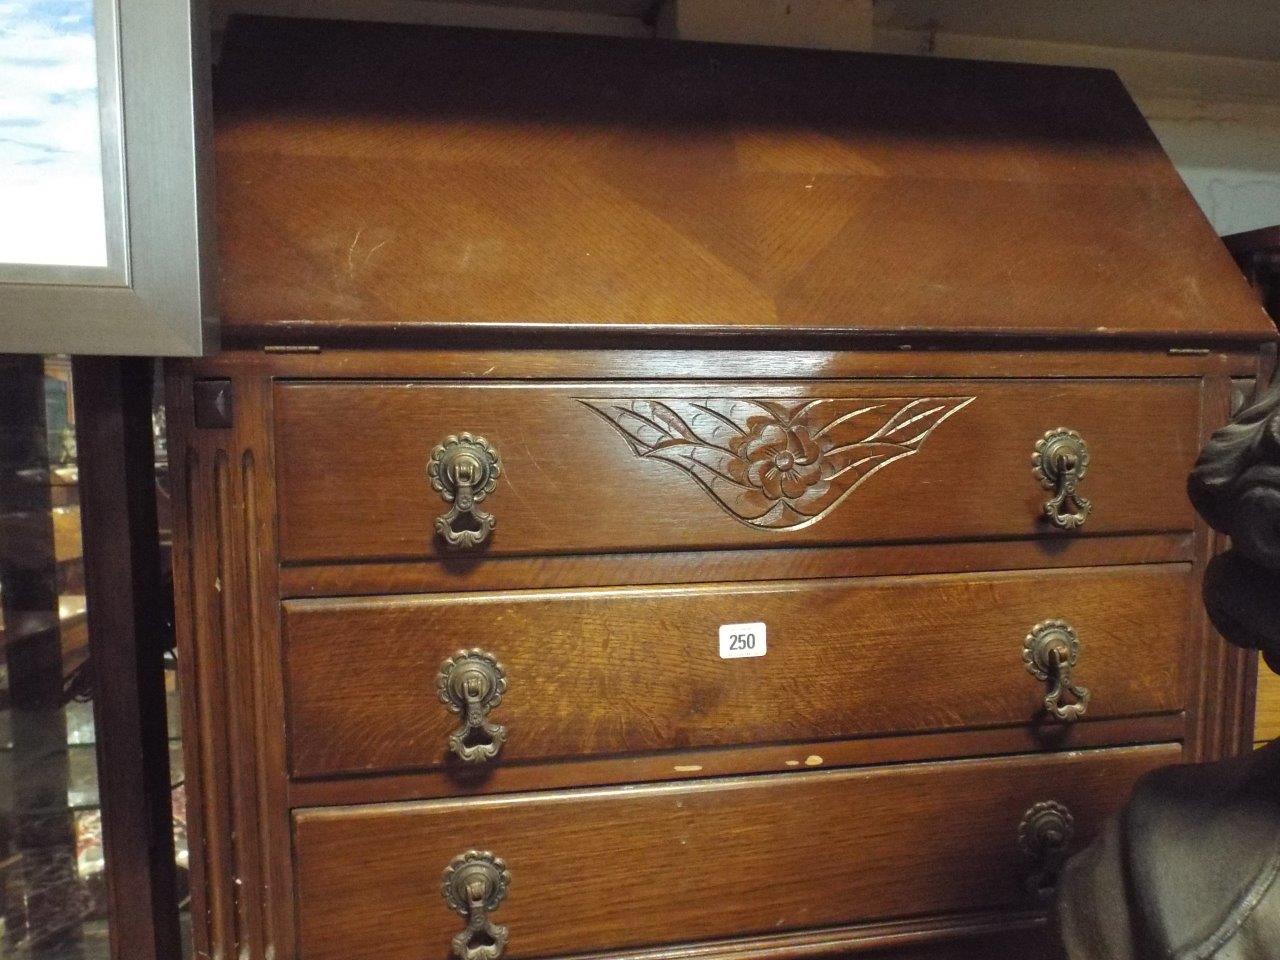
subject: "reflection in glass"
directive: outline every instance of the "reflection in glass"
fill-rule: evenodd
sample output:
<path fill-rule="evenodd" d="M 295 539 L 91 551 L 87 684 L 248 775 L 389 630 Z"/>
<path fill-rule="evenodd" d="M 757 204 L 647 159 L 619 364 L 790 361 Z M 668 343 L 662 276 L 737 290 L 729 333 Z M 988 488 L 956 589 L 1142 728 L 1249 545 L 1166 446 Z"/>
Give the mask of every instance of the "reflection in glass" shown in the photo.
<path fill-rule="evenodd" d="M 0 263 L 106 267 L 108 259 L 94 0 L 0 0 Z"/>
<path fill-rule="evenodd" d="M 109 960 L 109 940 L 93 702 L 95 694 L 85 606 L 74 404 L 69 362 L 61 358 L 0 355 L 0 900 L 0 960 Z M 187 853 L 175 665 L 171 653 L 166 662 L 172 793 L 181 898 L 185 898 Z M 157 496 L 167 568 L 169 506 L 163 436 L 163 411 L 157 407 Z"/>

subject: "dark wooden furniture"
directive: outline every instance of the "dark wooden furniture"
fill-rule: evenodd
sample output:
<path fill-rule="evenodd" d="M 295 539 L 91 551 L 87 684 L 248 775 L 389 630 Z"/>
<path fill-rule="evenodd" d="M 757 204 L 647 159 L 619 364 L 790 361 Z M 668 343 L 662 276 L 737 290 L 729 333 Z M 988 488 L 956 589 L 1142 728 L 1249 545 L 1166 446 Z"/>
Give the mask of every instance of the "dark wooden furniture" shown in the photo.
<path fill-rule="evenodd" d="M 406 960 L 508 956 L 1032 958 L 1050 953 L 1042 909 L 1065 853 L 1088 840 L 1141 773 L 1178 760 L 1228 756 L 1248 745 L 1254 666 L 1212 634 L 1196 598 L 1213 539 L 1186 502 L 1182 480 L 1274 331 L 1114 76 L 1098 72 L 689 45 L 252 20 L 231 28 L 219 78 L 217 148 L 225 354 L 169 369 L 180 648 L 185 676 L 197 945 L 213 957 Z"/>
<path fill-rule="evenodd" d="M 78 401 L 77 429 L 91 661 L 104 841 L 112 957 L 134 960 L 168 960 L 181 954 L 175 863 L 164 658 L 171 637 L 165 620 L 170 598 L 162 575 L 152 418 L 156 363 L 148 358 L 76 357 L 72 366 Z"/>

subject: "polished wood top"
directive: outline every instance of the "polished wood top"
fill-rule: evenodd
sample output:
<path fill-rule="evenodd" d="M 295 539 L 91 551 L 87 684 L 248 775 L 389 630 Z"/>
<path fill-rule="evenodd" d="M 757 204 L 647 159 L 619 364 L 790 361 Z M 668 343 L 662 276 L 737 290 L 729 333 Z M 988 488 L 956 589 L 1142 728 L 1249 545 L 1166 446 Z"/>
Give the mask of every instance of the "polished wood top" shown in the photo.
<path fill-rule="evenodd" d="M 1117 78 L 1111 72 L 837 53 L 365 24 L 247 19 L 230 27 L 217 79 L 216 148 L 222 318 L 231 341 L 431 332 L 448 337 L 464 327 L 572 328 L 585 333 L 836 331 L 917 340 L 936 335 L 1258 340 L 1275 332 Z"/>

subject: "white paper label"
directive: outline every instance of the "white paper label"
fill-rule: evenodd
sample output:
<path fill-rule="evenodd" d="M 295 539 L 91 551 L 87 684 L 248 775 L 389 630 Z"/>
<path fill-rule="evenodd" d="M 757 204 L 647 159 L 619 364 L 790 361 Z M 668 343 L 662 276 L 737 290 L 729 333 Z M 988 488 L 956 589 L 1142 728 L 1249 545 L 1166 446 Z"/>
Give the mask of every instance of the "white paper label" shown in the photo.
<path fill-rule="evenodd" d="M 720 625 L 719 630 L 719 656 L 725 659 L 759 657 L 765 656 L 767 651 L 767 626 L 763 622 Z"/>

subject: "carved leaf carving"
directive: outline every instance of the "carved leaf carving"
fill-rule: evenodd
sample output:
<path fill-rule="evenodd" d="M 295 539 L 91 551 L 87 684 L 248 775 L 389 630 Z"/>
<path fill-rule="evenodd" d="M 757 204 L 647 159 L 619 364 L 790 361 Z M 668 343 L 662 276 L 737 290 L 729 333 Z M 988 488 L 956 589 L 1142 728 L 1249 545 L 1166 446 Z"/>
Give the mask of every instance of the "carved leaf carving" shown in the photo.
<path fill-rule="evenodd" d="M 773 530 L 799 530 L 823 518 L 872 475 L 892 462 L 917 453 L 935 428 L 973 401 L 974 397 L 910 398 L 579 398 L 579 402 L 596 412 L 624 438 L 637 457 L 663 461 L 681 469 L 701 486 L 732 516 L 755 527 Z"/>

